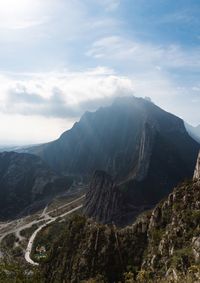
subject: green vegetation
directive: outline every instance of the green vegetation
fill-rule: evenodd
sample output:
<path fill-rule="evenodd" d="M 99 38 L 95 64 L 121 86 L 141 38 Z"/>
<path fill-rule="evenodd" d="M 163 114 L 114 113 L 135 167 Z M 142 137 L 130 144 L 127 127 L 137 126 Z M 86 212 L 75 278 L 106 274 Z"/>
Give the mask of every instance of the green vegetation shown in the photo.
<path fill-rule="evenodd" d="M 132 225 L 122 229 L 115 227 L 115 225 L 102 225 L 95 222 L 80 215 L 75 214 L 61 222 L 57 221 L 44 228 L 38 235 L 34 243 L 32 254 L 32 258 L 40 263 L 39 269 L 32 269 L 28 266 L 15 263 L 2 263 L 0 270 L 0 283 L 8 282 L 31 283 L 58 283 L 62 282 L 69 283 L 162 283 L 199 283 L 200 273 L 199 250 L 198 246 L 200 234 L 199 218 L 200 216 L 200 190 L 198 186 L 190 184 L 180 186 L 165 200 L 160 203 L 152 212 L 144 213 L 138 217 L 137 221 Z M 16 258 L 21 252 L 20 247 L 13 247 L 16 240 L 15 236 L 11 234 L 4 239 L 4 243 L 12 250 Z M 197 239 L 197 248 L 194 246 Z M 196 254 L 193 252 L 196 248 Z"/>
<path fill-rule="evenodd" d="M 0 283 L 43 283 L 43 279 L 39 271 L 40 270 L 32 269 L 21 263 L 19 264 L 13 262 L 7 261 L 3 261 L 5 262 L 0 262 Z"/>

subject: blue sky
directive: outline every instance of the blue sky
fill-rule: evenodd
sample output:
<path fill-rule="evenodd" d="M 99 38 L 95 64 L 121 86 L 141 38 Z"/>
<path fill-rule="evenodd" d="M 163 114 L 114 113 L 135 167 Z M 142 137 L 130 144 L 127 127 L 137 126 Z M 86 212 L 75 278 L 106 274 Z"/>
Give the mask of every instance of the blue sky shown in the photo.
<path fill-rule="evenodd" d="M 199 79 L 200 69 L 200 2 L 193 0 L 95 0 L 8 0 L 0 2 L 0 82 L 1 88 L 0 103 L 0 119 L 5 122 L 0 125 L 1 144 L 30 143 L 49 141 L 56 138 L 65 130 L 78 120 L 84 111 L 89 110 L 93 111 L 99 106 L 109 104 L 115 96 L 133 94 L 137 96 L 150 96 L 154 102 L 163 108 L 179 116 L 194 125 L 200 124 L 200 83 Z"/>

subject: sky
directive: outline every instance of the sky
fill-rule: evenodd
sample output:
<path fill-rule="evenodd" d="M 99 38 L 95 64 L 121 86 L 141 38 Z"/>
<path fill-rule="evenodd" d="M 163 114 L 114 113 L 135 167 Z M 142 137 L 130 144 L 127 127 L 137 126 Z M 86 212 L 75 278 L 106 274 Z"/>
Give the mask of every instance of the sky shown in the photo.
<path fill-rule="evenodd" d="M 58 138 L 61 133 L 71 127 L 81 116 L 87 110 L 94 111 L 101 106 L 109 105 L 115 97 L 131 95 L 142 97 L 151 97 L 152 101 L 164 109 L 173 113 L 193 125 L 200 124 L 200 18 L 200 0 L 44 0 L 0 0 L 0 138 L 0 145 L 30 144 L 46 142 Z"/>

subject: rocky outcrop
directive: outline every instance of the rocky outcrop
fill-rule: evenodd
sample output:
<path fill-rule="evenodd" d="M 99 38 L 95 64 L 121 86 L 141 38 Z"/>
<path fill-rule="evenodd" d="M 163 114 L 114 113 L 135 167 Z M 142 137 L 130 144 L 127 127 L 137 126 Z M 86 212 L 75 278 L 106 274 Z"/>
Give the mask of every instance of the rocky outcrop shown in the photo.
<path fill-rule="evenodd" d="M 43 264 L 44 279 L 44 283 L 66 282 L 67 283 L 83 282 L 90 278 L 98 277 L 101 283 L 107 282 L 111 283 L 116 282 L 122 282 L 123 274 L 128 267 L 134 266 L 135 269 L 140 268 L 147 239 L 146 236 L 147 226 L 143 218 L 144 223 L 138 222 L 131 226 L 119 230 L 113 225 L 104 225 L 96 223 L 93 221 L 82 216 L 75 216 L 66 223 L 65 233 L 59 235 L 55 232 L 55 238 L 58 237 L 56 241 L 53 241 L 53 245 L 51 249 L 50 258 L 46 264 Z M 53 227 L 47 232 L 52 235 L 56 229 Z M 45 232 L 40 237 L 47 235 Z"/>
<path fill-rule="evenodd" d="M 200 151 L 198 156 L 196 165 L 194 174 L 193 179 L 196 180 L 200 180 Z"/>
<path fill-rule="evenodd" d="M 113 225 L 103 225 L 81 216 L 77 216 L 67 222 L 65 231 L 55 243 L 51 249 L 51 253 L 49 261 L 44 265 L 46 282 L 60 282 L 64 280 L 67 282 L 76 282 L 92 278 L 101 278 L 101 280 L 92 282 L 128 282 L 149 283 L 190 282 L 199 283 L 200 269 L 200 232 L 199 228 L 200 218 L 200 187 L 198 183 L 192 182 L 188 182 L 182 184 L 178 187 L 169 195 L 167 199 L 158 204 L 153 211 L 140 215 L 134 224 L 122 229 L 117 228 Z M 55 228 L 52 227 L 49 232 L 51 236 Z M 44 230 L 44 237 L 47 237 L 47 232 Z M 108 181 L 106 176 L 106 182 L 112 183 L 112 181 Z M 129 277 L 133 281 L 128 281 Z"/>
<path fill-rule="evenodd" d="M 176 282 L 182 282 L 181 278 L 189 276 L 189 271 L 192 266 L 196 266 L 198 275 L 198 267 L 200 263 L 200 243 L 199 239 L 200 231 L 199 227 L 200 219 L 200 186 L 198 182 L 189 181 L 182 184 L 171 193 L 166 200 L 160 203 L 153 211 L 151 216 L 147 235 L 148 237 L 148 245 L 145 258 L 143 262 L 142 269 L 147 270 L 154 275 L 162 277 L 172 278 Z M 194 282 L 199 282 L 194 279 Z"/>
<path fill-rule="evenodd" d="M 46 282 L 77 282 L 91 278 L 99 278 L 95 282 L 136 282 L 141 283 L 174 282 L 190 282 L 199 283 L 200 273 L 200 187 L 198 180 L 186 181 L 178 186 L 173 191 L 166 199 L 162 201 L 151 211 L 144 213 L 138 217 L 134 224 L 122 229 L 116 228 L 116 225 L 102 225 L 84 217 L 77 217 L 68 221 L 66 230 L 55 243 L 51 251 L 51 255 L 48 263 L 44 265 Z M 109 205 L 108 200 L 113 201 L 112 196 L 115 192 L 115 186 L 110 176 L 103 172 L 96 172 L 93 179 L 89 193 L 90 201 L 96 203 L 97 209 L 102 209 L 101 215 L 107 217 L 107 213 Z M 86 206 L 88 213 L 94 214 L 95 207 L 88 202 Z M 105 200 L 107 209 L 104 212 L 104 207 L 99 207 L 99 198 L 102 206 Z M 45 238 L 48 234 L 44 231 Z M 52 230 L 48 231 L 52 236 Z M 59 272 L 55 271 L 59 268 Z M 110 197 L 105 198 L 106 195 Z"/>
<path fill-rule="evenodd" d="M 120 220 L 122 209 L 122 197 L 119 189 L 112 179 L 110 175 L 103 171 L 96 171 L 92 179 L 90 184 L 89 191 L 87 192 L 83 209 L 84 214 L 90 217 L 99 222 L 104 223 L 111 223 L 115 221 L 119 222 Z"/>
<path fill-rule="evenodd" d="M 55 195 L 68 189 L 70 185 L 70 178 L 62 177 L 52 171 L 39 157 L 32 155 L 23 153 L 9 152 L 0 153 L 0 219 L 7 219 L 15 217 L 25 209 L 35 205 L 42 206 L 45 204 L 45 200 L 51 199 Z"/>

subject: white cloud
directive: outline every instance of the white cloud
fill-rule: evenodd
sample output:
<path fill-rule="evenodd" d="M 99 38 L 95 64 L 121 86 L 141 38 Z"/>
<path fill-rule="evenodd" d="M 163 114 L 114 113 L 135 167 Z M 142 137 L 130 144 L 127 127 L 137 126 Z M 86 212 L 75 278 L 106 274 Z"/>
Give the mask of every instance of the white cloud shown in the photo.
<path fill-rule="evenodd" d="M 16 1 L 12 0 L 8 0 L 6 1 L 0 1 L 0 29 L 25 29 L 39 25 L 43 24 L 45 22 L 42 15 L 41 16 L 41 11 L 43 8 L 39 0 L 20 0 Z"/>
<path fill-rule="evenodd" d="M 147 96 L 151 97 L 154 102 L 163 108 L 184 118 L 188 121 L 194 123 L 194 117 L 200 121 L 199 110 L 190 98 L 191 93 L 197 93 L 196 88 L 180 86 L 174 83 L 169 76 L 156 68 L 152 70 L 149 69 L 144 72 L 133 73 L 128 76 L 123 76 L 119 75 L 112 69 L 104 67 L 99 67 L 81 72 L 72 72 L 68 71 L 58 72 L 19 74 L 12 73 L 8 74 L 2 74 L 0 77 L 1 93 L 0 100 L 0 117 L 3 122 L 0 126 L 0 137 L 6 137 L 8 143 L 37 143 L 52 140 L 58 137 L 61 133 L 69 128 L 87 110 L 93 111 L 101 106 L 105 106 L 111 103 L 114 97 L 121 96 L 134 95 L 143 97 Z M 188 109 L 189 104 L 193 109 L 192 116 Z M 0 144 L 7 142 L 1 139 Z"/>
<path fill-rule="evenodd" d="M 40 73 L 26 74 L 21 74 L 16 77 L 9 80 L 9 77 L 3 75 L 0 79 L 1 84 L 4 90 L 4 97 L 7 97 L 10 90 L 16 94 L 20 94 L 22 98 L 22 93 L 26 94 L 33 98 L 33 99 L 36 99 L 36 95 L 40 96 L 45 102 L 51 99 L 53 95 L 53 90 L 59 89 L 62 95 L 63 101 L 68 105 L 74 106 L 86 101 L 91 100 L 98 99 L 103 97 L 105 98 L 114 95 L 115 91 L 120 87 L 123 88 L 132 88 L 130 80 L 125 77 L 115 74 L 114 70 L 104 67 L 98 67 L 94 69 L 89 69 L 85 71 L 81 72 L 70 72 L 66 71 L 60 72 Z M 12 107 L 9 101 L 9 107 L 13 108 Z M 20 104 L 20 98 L 17 103 Z M 6 86 L 7 88 L 7 92 L 5 92 Z"/>
<path fill-rule="evenodd" d="M 60 72 L 43 73 L 17 74 L 2 74 L 0 77 L 1 93 L 0 100 L 0 117 L 3 122 L 0 126 L 0 136 L 7 139 L 0 139 L 0 144 L 7 143 L 36 143 L 48 141 L 56 138 L 64 131 L 71 127 L 74 122 L 78 120 L 83 113 L 87 110 L 95 111 L 100 106 L 106 105 L 110 104 L 115 96 L 122 95 L 126 95 L 133 92 L 134 87 L 132 82 L 128 77 L 119 76 L 111 69 L 104 67 L 99 67 L 94 69 L 90 69 L 84 72 L 70 72 L 66 71 Z"/>

